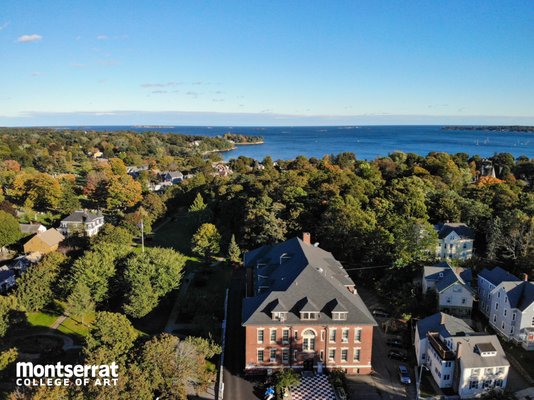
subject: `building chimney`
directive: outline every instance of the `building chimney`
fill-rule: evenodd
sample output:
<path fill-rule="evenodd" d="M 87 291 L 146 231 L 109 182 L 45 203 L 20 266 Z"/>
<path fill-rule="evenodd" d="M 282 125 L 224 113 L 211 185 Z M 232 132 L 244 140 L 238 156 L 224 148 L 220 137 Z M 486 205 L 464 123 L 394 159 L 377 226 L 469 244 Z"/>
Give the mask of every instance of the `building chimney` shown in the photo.
<path fill-rule="evenodd" d="M 461 358 L 462 350 L 462 344 L 459 340 L 457 343 L 456 352 L 456 359 L 460 359 Z"/>
<path fill-rule="evenodd" d="M 311 245 L 311 234 L 308 232 L 304 232 L 303 235 L 303 239 L 302 239 L 305 244 Z"/>
<path fill-rule="evenodd" d="M 523 280 L 526 282 L 528 282 L 528 274 L 524 273 L 523 274 Z"/>

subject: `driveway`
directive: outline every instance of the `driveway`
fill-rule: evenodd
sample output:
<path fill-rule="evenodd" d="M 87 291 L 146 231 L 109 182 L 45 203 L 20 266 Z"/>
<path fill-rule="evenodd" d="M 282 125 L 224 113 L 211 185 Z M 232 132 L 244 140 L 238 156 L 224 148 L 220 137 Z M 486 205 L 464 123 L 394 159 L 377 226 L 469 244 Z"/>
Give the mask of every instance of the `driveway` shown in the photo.
<path fill-rule="evenodd" d="M 408 385 L 402 385 L 399 380 L 397 368 L 401 363 L 394 360 L 390 360 L 387 355 L 390 349 L 386 344 L 387 336 L 380 327 L 375 327 L 373 337 L 373 345 L 372 364 L 374 372 L 371 376 L 349 376 L 348 379 L 349 390 L 351 394 L 351 398 L 375 400 L 412 399 L 416 399 L 415 376 L 412 376 L 412 384 Z M 378 297 L 371 291 L 365 288 L 358 287 L 358 292 L 369 309 L 384 308 L 380 303 Z M 380 318 L 376 318 L 379 326 L 384 319 Z M 409 371 L 414 370 L 407 363 L 403 363 L 408 366 Z"/>
<path fill-rule="evenodd" d="M 241 325 L 241 304 L 244 294 L 244 268 L 234 271 L 229 291 L 226 341 L 226 345 L 224 363 L 224 399 L 233 400 L 253 400 L 258 398 L 254 393 L 254 384 L 243 377 L 245 350 L 244 346 L 245 340 L 245 333 L 244 329 Z"/>

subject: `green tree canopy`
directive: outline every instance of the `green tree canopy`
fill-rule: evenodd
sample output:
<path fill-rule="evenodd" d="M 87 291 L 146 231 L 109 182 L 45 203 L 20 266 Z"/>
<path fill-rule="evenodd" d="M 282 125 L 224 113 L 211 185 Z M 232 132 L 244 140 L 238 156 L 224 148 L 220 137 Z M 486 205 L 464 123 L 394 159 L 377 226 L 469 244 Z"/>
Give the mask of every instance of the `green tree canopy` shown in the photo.
<path fill-rule="evenodd" d="M 235 235 L 233 234 L 232 234 L 230 242 L 228 249 L 228 258 L 231 262 L 235 263 L 239 263 L 241 260 L 241 251 L 235 239 Z"/>
<path fill-rule="evenodd" d="M 134 342 L 138 338 L 138 333 L 127 318 L 121 314 L 109 312 L 97 312 L 96 318 L 86 339 L 86 343 L 84 349 L 84 353 L 88 356 L 97 351 L 105 351 L 109 357 L 108 362 L 112 360 L 119 362 L 124 361 L 126 356 L 132 347 Z"/>
<path fill-rule="evenodd" d="M 36 311 L 40 310 L 52 301 L 54 297 L 54 290 L 59 278 L 59 274 L 61 266 L 67 259 L 62 253 L 53 252 L 44 257 L 38 264 L 29 268 L 27 272 L 22 275 L 17 281 L 15 295 L 19 304 L 27 311 Z"/>
<path fill-rule="evenodd" d="M 4 211 L 0 210 L 0 248 L 10 245 L 18 241 L 22 236 L 20 229 L 19 224 L 16 218 L 12 215 Z"/>
<path fill-rule="evenodd" d="M 221 236 L 218 231 L 215 225 L 207 223 L 200 225 L 197 231 L 193 236 L 192 241 L 192 251 L 196 254 L 204 258 L 208 259 L 213 256 L 219 253 L 220 249 L 220 244 Z"/>
<path fill-rule="evenodd" d="M 82 282 L 79 282 L 75 285 L 73 290 L 67 299 L 66 312 L 69 316 L 80 319 L 83 325 L 85 317 L 88 313 L 94 312 L 95 305 L 91 297 L 91 293 L 88 287 Z"/>
<path fill-rule="evenodd" d="M 102 228 L 97 235 L 91 238 L 91 244 L 94 249 L 101 245 L 106 244 L 113 244 L 121 246 L 130 247 L 132 243 L 133 239 L 133 235 L 126 229 L 122 227 L 117 227 L 111 224 L 106 223 Z"/>
<path fill-rule="evenodd" d="M 126 284 L 126 291 L 124 309 L 127 314 L 135 318 L 139 318 L 144 316 L 150 312 L 158 303 L 159 299 L 175 288 L 179 286 L 182 275 L 182 270 L 185 263 L 185 258 L 179 253 L 171 249 L 161 248 L 148 248 L 144 253 L 134 253 L 126 260 L 125 265 L 124 280 Z"/>

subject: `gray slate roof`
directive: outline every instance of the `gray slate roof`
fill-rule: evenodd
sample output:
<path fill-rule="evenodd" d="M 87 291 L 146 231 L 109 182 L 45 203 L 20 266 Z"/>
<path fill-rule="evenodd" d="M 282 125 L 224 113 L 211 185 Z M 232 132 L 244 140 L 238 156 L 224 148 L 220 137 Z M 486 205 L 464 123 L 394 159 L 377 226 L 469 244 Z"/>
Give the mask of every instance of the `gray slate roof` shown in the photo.
<path fill-rule="evenodd" d="M 417 322 L 417 329 L 420 340 L 421 339 L 425 338 L 428 332 L 437 332 L 444 338 L 462 335 L 466 333 L 474 333 L 473 329 L 464 321 L 461 319 L 442 312 L 438 312 Z"/>
<path fill-rule="evenodd" d="M 497 290 L 503 287 L 505 288 L 508 298 L 509 303 L 511 308 L 515 308 L 523 311 L 531 305 L 534 301 L 534 283 L 525 281 L 518 281 L 516 282 L 502 282 L 495 290 Z"/>
<path fill-rule="evenodd" d="M 463 368 L 482 368 L 502 366 L 508 366 L 510 365 L 506 357 L 506 355 L 496 335 L 479 335 L 475 336 L 455 337 L 453 340 L 455 350 L 458 343 L 461 343 L 461 350 L 459 359 Z M 480 345 L 483 347 L 492 346 L 496 351 L 496 356 L 490 356 L 482 357 L 477 350 L 477 346 Z"/>
<path fill-rule="evenodd" d="M 502 282 L 507 281 L 520 281 L 517 277 L 500 267 L 495 267 L 491 270 L 485 268 L 477 275 L 483 278 L 490 282 L 492 285 L 497 286 Z"/>
<path fill-rule="evenodd" d="M 245 254 L 245 268 L 254 268 L 255 287 L 264 286 L 265 292 L 243 299 L 242 320 L 244 325 L 274 324 L 271 313 L 280 300 L 288 309 L 287 321 L 279 323 L 287 325 L 309 324 L 314 322 L 300 320 L 300 311 L 304 309 L 317 310 L 321 314 L 317 323 L 342 324 L 376 325 L 376 322 L 358 294 L 350 292 L 346 286 L 354 286 L 354 282 L 349 277 L 339 261 L 335 260 L 331 253 L 317 247 L 305 243 L 297 237 L 274 245 L 266 245 Z M 339 302 L 348 312 L 346 321 L 332 321 L 332 311 L 339 308 Z"/>
<path fill-rule="evenodd" d="M 39 229 L 42 225 L 38 223 L 36 224 L 31 223 L 29 224 L 19 224 L 20 229 L 22 233 L 26 233 L 31 234 L 37 233 Z"/>
<path fill-rule="evenodd" d="M 10 270 L 0 270 L 0 282 L 2 282 L 8 279 L 9 279 L 15 275 L 14 271 Z"/>
<path fill-rule="evenodd" d="M 473 292 L 472 288 L 470 286 L 472 278 L 472 270 L 469 268 L 453 268 L 446 262 L 441 262 L 433 266 L 424 266 L 423 276 L 425 280 L 435 282 L 436 291 L 440 292 L 457 282 L 459 282 L 469 290 Z"/>
<path fill-rule="evenodd" d="M 474 231 L 465 224 L 463 223 L 438 223 L 434 227 L 438 233 L 438 238 L 442 239 L 446 237 L 453 231 L 457 234 L 463 239 L 475 239 Z"/>
<path fill-rule="evenodd" d="M 102 215 L 97 214 L 90 212 L 82 210 L 77 210 L 70 214 L 69 216 L 62 220 L 62 222 L 70 222 L 74 223 L 91 222 L 97 219 L 102 217 Z"/>
<path fill-rule="evenodd" d="M 165 175 L 169 175 L 169 177 L 173 179 L 178 178 L 183 178 L 183 174 L 179 171 L 168 171 L 163 174 Z"/>

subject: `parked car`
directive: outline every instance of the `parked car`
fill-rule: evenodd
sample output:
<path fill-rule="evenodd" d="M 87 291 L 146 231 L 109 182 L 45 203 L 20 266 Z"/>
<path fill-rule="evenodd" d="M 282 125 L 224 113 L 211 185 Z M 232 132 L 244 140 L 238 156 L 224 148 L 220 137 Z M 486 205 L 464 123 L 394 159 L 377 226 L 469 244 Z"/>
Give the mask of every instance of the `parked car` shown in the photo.
<path fill-rule="evenodd" d="M 390 315 L 387 311 L 380 309 L 376 309 L 372 311 L 372 314 L 377 317 L 388 318 L 390 317 Z"/>
<path fill-rule="evenodd" d="M 399 351 L 395 350 L 391 350 L 388 354 L 388 358 L 406 362 L 408 359 L 408 357 L 403 353 Z"/>
<path fill-rule="evenodd" d="M 399 374 L 399 378 L 401 383 L 404 384 L 411 384 L 411 380 L 410 375 L 408 369 L 405 365 L 400 365 L 398 368 Z"/>
<path fill-rule="evenodd" d="M 396 348 L 406 348 L 406 346 L 404 342 L 398 339 L 391 339 L 386 342 L 388 346 Z"/>

